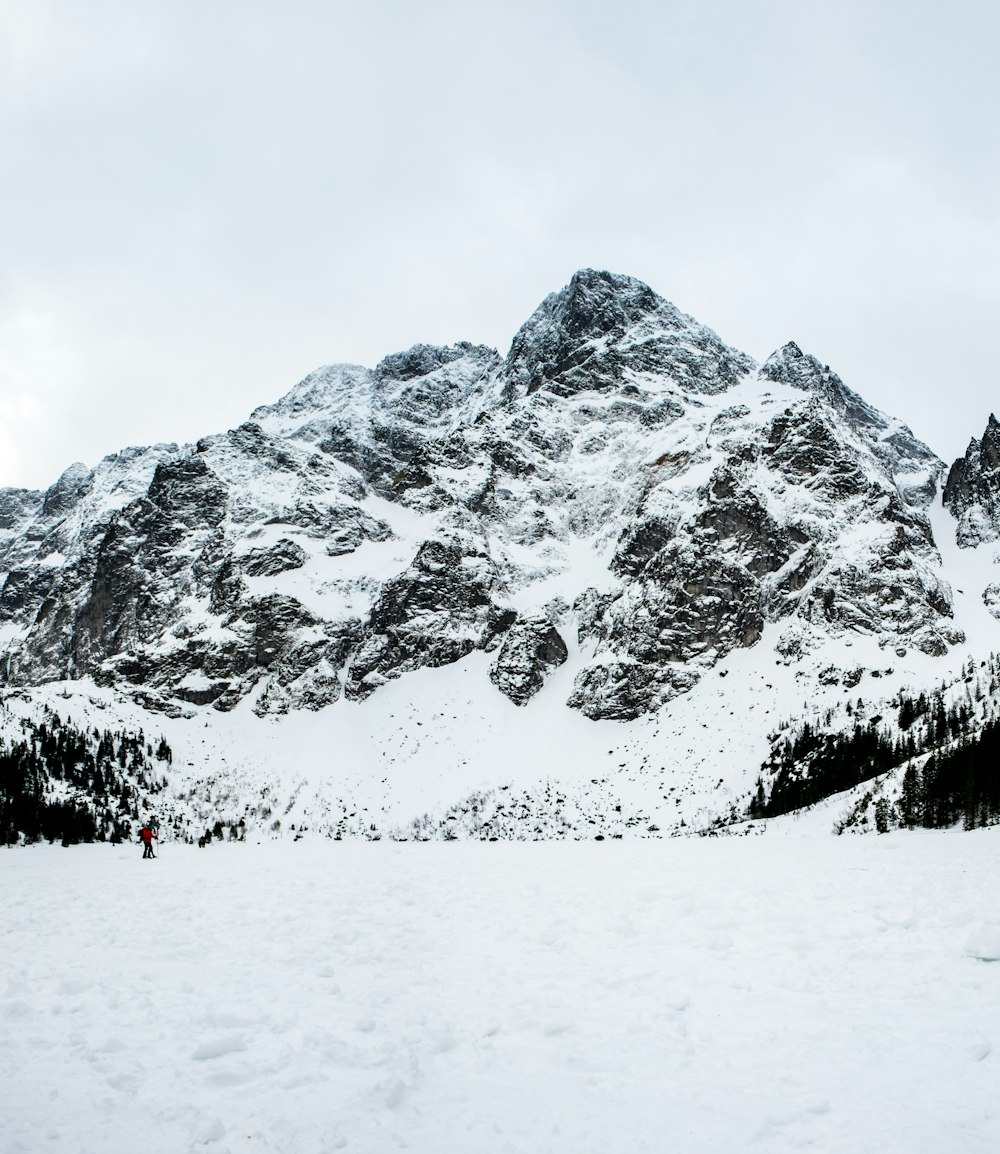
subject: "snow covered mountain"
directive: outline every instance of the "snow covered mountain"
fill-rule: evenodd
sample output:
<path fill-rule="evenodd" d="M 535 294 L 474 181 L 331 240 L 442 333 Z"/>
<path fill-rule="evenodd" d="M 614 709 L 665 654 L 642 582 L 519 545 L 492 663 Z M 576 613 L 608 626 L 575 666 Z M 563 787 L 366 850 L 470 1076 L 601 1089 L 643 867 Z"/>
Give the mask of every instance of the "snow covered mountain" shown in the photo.
<path fill-rule="evenodd" d="M 207 742 L 210 771 L 242 818 L 262 814 L 261 791 L 292 798 L 309 828 L 348 833 L 347 814 L 416 815 L 521 774 L 533 799 L 555 779 L 552 750 L 572 751 L 578 809 L 607 824 L 625 780 L 645 781 L 633 825 L 649 824 L 650 799 L 674 803 L 662 829 L 720 808 L 718 778 L 730 803 L 751 782 L 768 750 L 766 729 L 736 717 L 717 754 L 664 752 L 664 732 L 691 745 L 690 716 L 714 715 L 721 705 L 719 674 L 737 673 L 745 695 L 776 664 L 792 678 L 765 709 L 789 715 L 800 696 L 809 708 L 844 681 L 827 673 L 854 646 L 870 668 L 909 661 L 898 677 L 941 677 L 1000 640 L 980 627 L 1000 601 L 982 545 L 1000 536 L 997 421 L 948 474 L 944 511 L 936 497 L 947 467 L 901 423 L 874 410 L 821 363 L 790 342 L 759 365 L 633 278 L 585 270 L 544 301 L 516 335 L 506 358 L 481 345 L 416 346 L 369 369 L 339 364 L 321 368 L 238 428 L 191 444 L 124 450 L 90 470 L 75 464 L 45 493 L 0 490 L 0 677 L 11 700 L 61 701 L 72 717 L 97 709 L 135 727 L 167 726 L 175 749 Z M 185 757 L 169 788 L 200 815 L 219 802 Z M 329 742 L 350 753 L 350 765 L 328 765 L 306 791 L 293 785 Z M 431 773 L 413 733 L 426 724 L 453 771 Z M 501 736 L 518 771 L 483 753 L 483 737 Z M 609 778 L 595 751 L 610 744 L 618 773 Z M 968 588 L 964 556 L 976 557 L 978 589 Z M 690 806 L 665 796 L 684 782 Z M 955 590 L 980 602 L 967 613 Z"/>

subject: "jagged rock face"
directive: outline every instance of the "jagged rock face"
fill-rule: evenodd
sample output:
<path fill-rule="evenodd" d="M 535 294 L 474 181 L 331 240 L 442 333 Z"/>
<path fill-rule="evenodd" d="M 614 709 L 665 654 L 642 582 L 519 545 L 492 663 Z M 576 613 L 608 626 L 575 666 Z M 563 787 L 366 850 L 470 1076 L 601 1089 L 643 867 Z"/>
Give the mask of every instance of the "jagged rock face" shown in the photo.
<path fill-rule="evenodd" d="M 0 490 L 0 530 L 4 531 L 8 538 L 31 523 L 44 502 L 44 495 L 30 490 L 8 488 Z"/>
<path fill-rule="evenodd" d="M 42 516 L 48 518 L 60 517 L 68 513 L 89 490 L 92 482 L 92 474 L 82 463 L 76 463 L 68 468 L 57 481 L 45 494 L 42 506 Z"/>
<path fill-rule="evenodd" d="M 508 395 L 515 396 L 541 389 L 567 396 L 584 390 L 619 387 L 630 374 L 643 373 L 664 377 L 695 392 L 715 393 L 731 386 L 754 367 L 751 358 L 727 347 L 711 330 L 695 323 L 637 279 L 584 269 L 573 277 L 567 288 L 548 297 L 514 339 L 503 373 Z"/>
<path fill-rule="evenodd" d="M 959 546 L 972 547 L 984 542 L 1000 540 L 1000 425 L 992 413 L 981 440 L 971 440 L 964 458 L 956 460 L 949 471 L 943 494 L 943 502 L 957 520 L 956 536 Z"/>
<path fill-rule="evenodd" d="M 500 691 L 517 705 L 524 705 L 542 688 L 547 674 L 553 669 L 565 663 L 568 653 L 566 644 L 553 623 L 542 615 L 517 621 L 504 634 L 497 656 L 490 669 L 490 678 Z"/>
<path fill-rule="evenodd" d="M 889 419 L 844 385 L 843 381 L 825 365 L 803 351 L 793 342 L 789 342 L 769 358 L 760 369 L 760 379 L 788 384 L 822 401 L 841 429 L 850 430 L 862 439 L 881 464 L 893 475 L 904 496 L 918 507 L 924 508 L 934 499 L 942 463 L 930 449 L 916 438 L 906 426 Z"/>
<path fill-rule="evenodd" d="M 78 672 L 92 669 L 106 657 L 144 645 L 156 644 L 175 619 L 178 602 L 197 587 L 202 567 L 212 568 L 211 552 L 219 546 L 217 534 L 226 510 L 226 489 L 201 458 L 196 456 L 159 465 L 145 497 L 128 506 L 113 518 L 97 552 L 90 594 L 75 623 L 72 658 Z"/>
<path fill-rule="evenodd" d="M 591 664 L 578 677 L 567 704 L 594 720 L 630 720 L 644 713 L 653 711 L 674 696 L 693 687 L 699 680 L 698 672 L 672 667 L 664 667 L 653 677 L 648 666 L 626 661 L 610 661 L 605 664 Z"/>
<path fill-rule="evenodd" d="M 439 539 L 424 542 L 406 572 L 387 582 L 370 613 L 361 645 L 351 660 L 345 689 L 349 699 L 362 700 L 388 679 L 424 666 L 436 667 L 456 661 L 478 648 L 483 648 L 494 632 L 495 615 L 492 597 L 497 581 L 495 567 L 484 542 L 456 532 Z"/>
<path fill-rule="evenodd" d="M 307 555 L 303 548 L 288 538 L 281 538 L 275 545 L 268 548 L 251 549 L 241 560 L 242 571 L 251 576 L 273 576 L 292 569 L 300 568 L 305 562 Z"/>
<path fill-rule="evenodd" d="M 488 675 L 499 691 L 530 709 L 551 670 L 571 660 L 575 679 L 567 703 L 595 719 L 633 719 L 687 690 L 727 651 L 756 644 L 769 623 L 787 621 L 786 658 L 812 639 L 863 630 L 885 643 L 941 652 L 958 637 L 926 513 L 943 466 L 911 433 L 852 394 L 832 371 L 789 343 L 761 367 L 634 279 L 586 270 L 545 301 L 516 335 L 507 358 L 478 345 L 420 346 L 385 358 L 374 370 L 349 365 L 322 368 L 236 429 L 184 448 L 168 445 L 119 453 L 91 471 L 75 465 L 46 493 L 0 490 L 0 625 L 5 639 L 0 674 L 15 685 L 89 675 L 166 709 L 235 708 L 245 701 L 260 718 L 367 697 L 390 679 L 459 661 L 478 649 L 494 654 Z M 983 467 L 953 485 L 967 507 L 986 508 Z M 979 455 L 995 465 L 994 439 Z"/>

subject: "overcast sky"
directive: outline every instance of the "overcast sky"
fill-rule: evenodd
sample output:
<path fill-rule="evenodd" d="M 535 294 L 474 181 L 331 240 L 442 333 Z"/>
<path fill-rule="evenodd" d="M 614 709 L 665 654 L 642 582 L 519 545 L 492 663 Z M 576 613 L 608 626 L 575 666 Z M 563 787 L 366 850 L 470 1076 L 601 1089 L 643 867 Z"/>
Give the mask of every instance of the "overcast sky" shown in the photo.
<path fill-rule="evenodd" d="M 949 462 L 999 407 L 995 328 L 1000 312 L 1000 159 L 998 148 L 1000 4 L 983 2 L 752 0 L 354 1 L 0 0 L 0 485 L 46 487 L 75 459 L 90 465 L 126 444 L 189 440 L 234 426 L 322 362 L 367 363 L 417 342 L 481 341 L 503 350 L 539 301 L 586 265 L 635 275 L 759 360 L 790 338 L 832 367 L 866 399 L 904 420 Z"/>

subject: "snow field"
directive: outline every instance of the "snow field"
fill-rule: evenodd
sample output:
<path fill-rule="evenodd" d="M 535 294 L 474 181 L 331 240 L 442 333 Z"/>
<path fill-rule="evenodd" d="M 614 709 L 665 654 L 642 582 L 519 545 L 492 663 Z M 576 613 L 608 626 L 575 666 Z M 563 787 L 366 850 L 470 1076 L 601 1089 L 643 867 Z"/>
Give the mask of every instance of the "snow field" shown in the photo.
<path fill-rule="evenodd" d="M 412 1150 L 420 1154 L 814 1150 L 960 1154 L 1000 1150 L 1000 916 L 1000 834 L 916 833 L 865 839 L 797 836 L 611 843 L 284 843 L 196 848 L 167 843 L 158 862 L 142 862 L 138 846 L 37 847 L 0 853 L 4 951 L 0 955 L 0 1150 L 5 1154 L 104 1154 L 136 1147 L 153 1154 Z"/>

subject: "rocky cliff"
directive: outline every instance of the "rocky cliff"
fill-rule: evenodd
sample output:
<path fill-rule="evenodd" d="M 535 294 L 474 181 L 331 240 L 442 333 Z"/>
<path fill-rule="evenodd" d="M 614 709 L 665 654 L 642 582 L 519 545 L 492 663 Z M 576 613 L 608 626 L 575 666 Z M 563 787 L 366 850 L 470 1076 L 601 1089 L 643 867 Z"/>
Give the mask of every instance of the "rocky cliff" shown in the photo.
<path fill-rule="evenodd" d="M 9 687 L 90 677 L 165 712 L 229 711 L 247 698 L 260 716 L 364 700 L 389 681 L 485 651 L 495 691 L 528 708 L 553 671 L 573 661 L 573 685 L 560 702 L 592 718 L 635 719 L 690 688 L 728 651 L 755 645 L 767 623 L 781 623 L 780 651 L 789 659 L 830 637 L 869 633 L 885 647 L 941 654 L 961 638 L 927 514 L 945 466 L 905 426 L 871 408 L 822 363 L 788 343 L 760 366 L 633 278 L 585 270 L 544 301 L 515 336 L 506 358 L 481 345 L 417 346 L 368 368 L 334 365 L 318 370 L 238 428 L 189 445 L 125 450 L 90 469 L 73 465 L 46 493 L 0 490 L 0 674 Z M 992 418 L 986 435 L 950 473 L 945 497 L 968 541 L 997 530 L 997 424 Z"/>
<path fill-rule="evenodd" d="M 966 547 L 1000 539 L 1000 425 L 992 413 L 981 439 L 972 438 L 964 457 L 955 461 L 948 474 L 943 493 L 944 504 L 957 520 L 956 534 L 959 544 Z"/>

